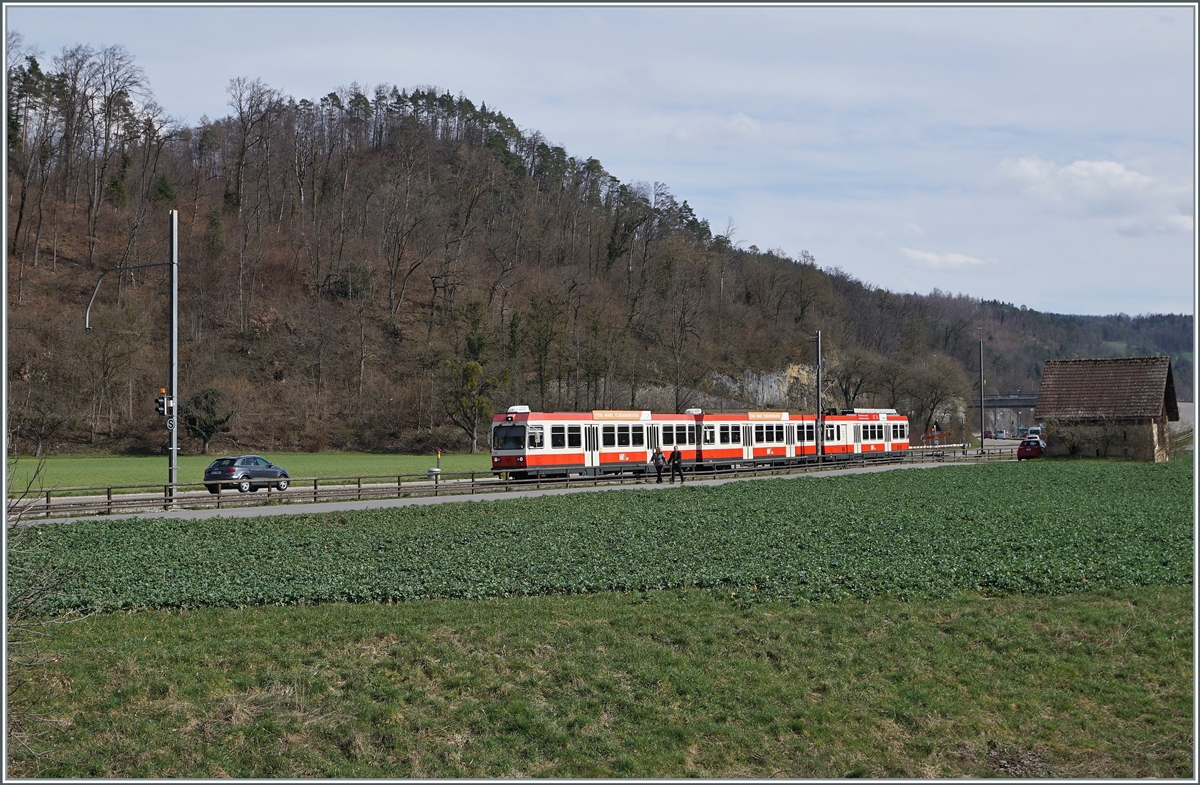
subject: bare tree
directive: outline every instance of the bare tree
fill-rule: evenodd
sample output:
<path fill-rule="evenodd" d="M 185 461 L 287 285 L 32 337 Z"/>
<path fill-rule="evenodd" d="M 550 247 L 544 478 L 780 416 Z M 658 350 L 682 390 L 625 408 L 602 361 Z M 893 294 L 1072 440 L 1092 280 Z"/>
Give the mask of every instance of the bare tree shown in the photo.
<path fill-rule="evenodd" d="M 855 346 L 832 353 L 827 369 L 831 382 L 838 393 L 845 409 L 852 409 L 861 394 L 873 392 L 878 380 L 882 357 Z"/>
<path fill-rule="evenodd" d="M 913 369 L 909 390 L 910 418 L 922 423 L 922 432 L 927 433 L 935 419 L 951 402 L 964 400 L 970 389 L 970 384 L 962 367 L 952 358 L 935 355 L 927 359 L 919 361 Z"/>
<path fill-rule="evenodd" d="M 137 128 L 134 118 L 134 101 L 149 96 L 142 69 L 134 64 L 132 58 L 124 47 L 116 45 L 102 48 L 88 65 L 85 83 L 88 89 L 82 106 L 89 146 L 88 167 L 90 173 L 87 212 L 88 268 L 94 267 L 98 237 L 98 221 L 110 170 L 115 162 L 120 164 L 130 127 Z"/>

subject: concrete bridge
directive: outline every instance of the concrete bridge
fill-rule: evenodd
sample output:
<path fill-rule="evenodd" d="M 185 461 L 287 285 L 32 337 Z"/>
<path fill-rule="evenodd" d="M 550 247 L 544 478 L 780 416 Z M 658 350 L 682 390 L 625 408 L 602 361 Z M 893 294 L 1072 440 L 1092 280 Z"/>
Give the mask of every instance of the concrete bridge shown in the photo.
<path fill-rule="evenodd" d="M 983 399 L 984 409 L 1031 409 L 1037 404 L 1037 392 L 1025 392 L 1017 391 L 992 394 L 984 394 Z M 967 408 L 980 408 L 980 401 L 978 397 L 967 396 Z"/>

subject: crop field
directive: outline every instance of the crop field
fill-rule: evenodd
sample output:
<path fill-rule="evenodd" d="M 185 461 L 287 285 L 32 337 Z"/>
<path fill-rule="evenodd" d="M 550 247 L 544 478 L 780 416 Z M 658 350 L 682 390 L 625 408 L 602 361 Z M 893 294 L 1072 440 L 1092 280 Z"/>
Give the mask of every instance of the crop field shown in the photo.
<path fill-rule="evenodd" d="M 81 568 L 44 610 L 50 612 L 413 600 L 730 586 L 744 596 L 807 602 L 852 597 L 938 598 L 964 592 L 1043 595 L 1192 582 L 1192 468 L 1186 461 L 1161 464 L 1046 461 L 788 480 L 766 480 L 715 487 L 683 487 L 667 493 L 628 491 L 313 515 L 209 520 L 133 519 L 40 526 L 31 535 L 31 552 L 79 562 Z"/>
<path fill-rule="evenodd" d="M 515 501 L 487 501 L 359 513 L 192 522 L 119 520 L 26 528 L 10 551 L 9 592 L 21 589 L 20 570 L 48 557 L 76 573 L 41 612 L 74 611 L 41 628 L 32 649 L 9 650 L 9 776 L 40 777 L 908 777 L 1191 778 L 1194 774 L 1192 466 L 1085 461 L 1044 461 L 676 488 L 660 492 L 615 491 Z"/>
<path fill-rule="evenodd" d="M 165 483 L 167 476 L 167 456 L 109 456 L 105 457 L 63 457 L 46 459 L 35 488 L 57 488 L 117 485 L 149 485 Z M 286 468 L 291 477 L 386 476 L 404 474 L 424 474 L 427 469 L 436 465 L 436 456 L 353 453 L 268 453 L 263 456 Z M 485 452 L 474 454 L 443 453 L 440 467 L 447 472 L 489 471 L 490 467 L 489 454 Z M 179 457 L 179 481 L 200 483 L 203 478 L 203 471 L 219 454 L 189 455 Z M 36 459 L 21 457 L 10 470 L 9 491 L 17 492 L 25 488 L 37 466 Z"/>

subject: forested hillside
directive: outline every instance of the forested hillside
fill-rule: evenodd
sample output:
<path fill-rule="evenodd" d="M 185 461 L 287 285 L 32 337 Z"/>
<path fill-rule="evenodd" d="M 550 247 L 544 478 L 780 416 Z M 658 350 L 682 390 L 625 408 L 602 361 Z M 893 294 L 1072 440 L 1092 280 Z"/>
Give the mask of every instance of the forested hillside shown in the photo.
<path fill-rule="evenodd" d="M 1173 357 L 1179 398 L 1191 401 L 1192 316 L 1061 316 L 940 292 L 924 295 L 887 292 L 856 280 L 851 271 L 823 268 L 808 252 L 760 251 L 750 239 L 719 235 L 665 184 L 621 183 L 594 158 L 573 156 L 493 108 L 432 88 L 344 87 L 319 98 L 290 97 L 251 77 L 229 82 L 227 116 L 187 127 L 172 120 L 129 53 L 119 46 L 97 50 L 81 45 L 41 62 L 10 46 L 8 96 L 8 370 L 10 450 L 26 453 L 96 449 L 161 451 L 167 436 L 152 404 L 167 376 L 166 271 L 157 267 L 105 276 L 85 332 L 84 311 L 102 270 L 166 261 L 167 211 L 180 211 L 180 397 L 201 420 L 224 421 L 213 439 L 216 450 L 468 448 L 494 411 L 518 402 L 538 409 L 815 407 L 815 333 L 822 330 L 829 406 L 885 405 L 926 421 L 978 387 L 978 341 L 982 330 L 988 391 L 1037 388 L 1043 359 L 1166 353 Z M 185 450 L 199 451 L 201 439 L 183 439 Z"/>

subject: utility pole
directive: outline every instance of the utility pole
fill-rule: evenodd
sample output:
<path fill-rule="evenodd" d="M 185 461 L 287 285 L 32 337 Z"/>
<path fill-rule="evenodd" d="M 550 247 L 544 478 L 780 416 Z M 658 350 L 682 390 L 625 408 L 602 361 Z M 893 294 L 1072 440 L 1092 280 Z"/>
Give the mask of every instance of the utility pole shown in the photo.
<path fill-rule="evenodd" d="M 984 426 L 985 422 L 984 417 L 985 413 L 984 402 L 984 382 L 983 359 L 984 355 L 983 334 L 983 327 L 979 328 L 980 334 L 979 354 L 980 374 L 980 426 L 981 454 L 984 450 Z"/>
<path fill-rule="evenodd" d="M 823 422 L 822 387 L 823 382 L 822 375 L 821 332 L 819 329 L 816 335 L 817 357 L 817 382 L 816 386 L 817 414 L 817 450 L 818 464 L 823 462 L 824 433 Z"/>
<path fill-rule="evenodd" d="M 170 210 L 169 215 L 169 286 L 170 290 L 169 323 L 169 395 L 171 403 L 170 414 L 166 422 L 169 434 L 169 480 L 168 505 L 173 507 L 176 496 L 178 477 L 178 419 L 179 415 L 178 398 L 178 210 Z"/>

